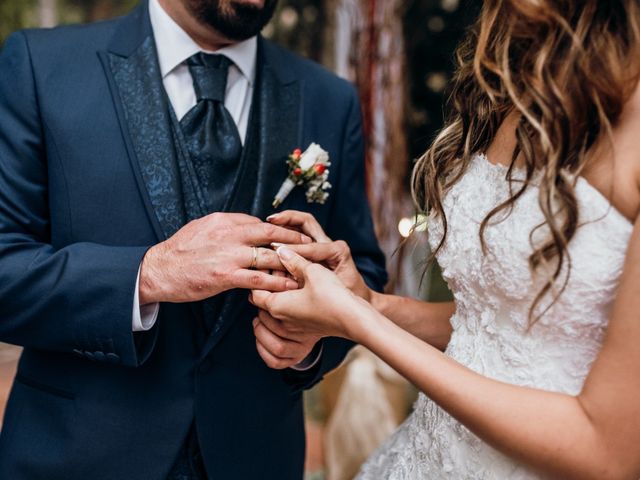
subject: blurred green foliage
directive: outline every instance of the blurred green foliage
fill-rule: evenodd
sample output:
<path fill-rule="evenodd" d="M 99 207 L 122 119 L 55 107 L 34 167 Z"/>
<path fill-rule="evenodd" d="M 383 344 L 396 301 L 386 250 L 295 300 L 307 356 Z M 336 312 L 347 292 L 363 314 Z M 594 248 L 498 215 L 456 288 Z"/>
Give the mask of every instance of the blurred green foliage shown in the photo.
<path fill-rule="evenodd" d="M 23 28 L 33 24 L 35 0 L 0 0 L 0 42 L 16 29 Z"/>
<path fill-rule="evenodd" d="M 139 0 L 51 0 L 47 1 L 35 0 L 0 0 L 0 44 L 11 32 L 24 28 L 37 27 L 41 25 L 43 4 L 53 10 L 56 23 L 63 24 L 94 21 L 124 14 L 137 4 Z"/>

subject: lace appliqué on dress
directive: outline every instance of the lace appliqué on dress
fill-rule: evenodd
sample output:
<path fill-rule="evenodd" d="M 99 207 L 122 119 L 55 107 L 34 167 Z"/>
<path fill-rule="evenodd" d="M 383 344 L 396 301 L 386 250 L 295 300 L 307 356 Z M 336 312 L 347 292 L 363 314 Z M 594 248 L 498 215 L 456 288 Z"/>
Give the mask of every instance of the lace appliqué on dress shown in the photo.
<path fill-rule="evenodd" d="M 581 225 L 569 246 L 572 268 L 567 287 L 557 303 L 527 332 L 529 308 L 543 283 L 529 271 L 528 258 L 532 251 L 529 236 L 533 228 L 544 221 L 538 205 L 538 188 L 530 185 L 510 213 L 488 227 L 485 236 L 489 254 L 483 255 L 479 238 L 480 224 L 489 211 L 509 196 L 506 167 L 490 163 L 484 155 L 477 155 L 461 179 L 449 191 L 443 201 L 449 228 L 446 242 L 437 257 L 444 276 L 454 294 L 457 310 L 451 321 L 454 330 L 446 354 L 474 371 L 492 378 L 518 385 L 571 394 L 578 393 L 601 346 L 616 288 L 621 274 L 632 226 L 599 192 L 582 178 L 577 178 L 576 189 Z M 366 462 L 357 478 L 361 480 L 419 480 L 427 479 L 484 480 L 527 480 L 540 478 L 537 474 L 487 445 L 421 393 L 415 405 L 414 412 L 388 441 Z M 434 248 L 444 235 L 442 223 L 436 220 L 429 223 L 429 242 Z"/>

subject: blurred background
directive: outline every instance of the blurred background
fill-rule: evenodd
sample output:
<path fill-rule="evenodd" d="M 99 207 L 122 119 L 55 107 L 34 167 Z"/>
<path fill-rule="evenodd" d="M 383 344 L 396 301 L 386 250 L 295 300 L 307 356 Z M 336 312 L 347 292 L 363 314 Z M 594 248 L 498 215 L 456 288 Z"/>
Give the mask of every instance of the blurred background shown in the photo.
<path fill-rule="evenodd" d="M 413 230 L 416 218 L 409 194 L 409 177 L 414 160 L 426 150 L 443 121 L 443 103 L 452 73 L 454 48 L 479 11 L 481 0 L 281 0 L 276 16 L 263 32 L 265 36 L 324 65 L 354 83 L 360 92 L 367 143 L 367 186 L 379 240 L 387 255 L 390 275 L 389 291 L 436 301 L 448 300 L 449 294 L 436 266 L 423 274 L 427 249 L 423 225 Z M 308 440 L 307 475 L 309 480 L 346 480 L 352 478 L 363 461 L 410 412 L 416 392 L 404 380 L 366 350 L 357 347 L 341 368 L 306 395 Z M 12 32 L 21 28 L 50 27 L 60 24 L 96 21 L 127 13 L 140 0 L 0 0 L 0 44 Z M 0 416 L 12 382 L 20 349 L 0 343 Z"/>

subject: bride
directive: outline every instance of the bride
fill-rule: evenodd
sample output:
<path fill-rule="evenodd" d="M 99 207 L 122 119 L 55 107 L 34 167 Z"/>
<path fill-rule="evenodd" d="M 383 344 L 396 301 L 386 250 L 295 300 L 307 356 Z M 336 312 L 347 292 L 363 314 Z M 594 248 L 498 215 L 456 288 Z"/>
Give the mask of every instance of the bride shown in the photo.
<path fill-rule="evenodd" d="M 258 321 L 276 332 L 344 337 L 365 345 L 409 379 L 423 392 L 410 418 L 363 467 L 359 479 L 530 479 L 543 477 L 589 479 L 636 479 L 640 478 L 640 226 L 637 220 L 640 198 L 640 8 L 638 0 L 486 0 L 479 20 L 458 53 L 459 67 L 451 100 L 451 118 L 428 152 L 417 163 L 413 177 L 414 197 L 420 209 L 429 214 L 428 237 L 456 301 L 450 304 L 435 304 L 369 291 L 358 274 L 344 242 L 330 242 L 310 215 L 286 211 L 270 219 L 275 224 L 299 228 L 316 238 L 318 244 L 278 248 L 281 260 L 303 288 L 286 293 L 252 292 L 252 302 L 262 309 Z"/>

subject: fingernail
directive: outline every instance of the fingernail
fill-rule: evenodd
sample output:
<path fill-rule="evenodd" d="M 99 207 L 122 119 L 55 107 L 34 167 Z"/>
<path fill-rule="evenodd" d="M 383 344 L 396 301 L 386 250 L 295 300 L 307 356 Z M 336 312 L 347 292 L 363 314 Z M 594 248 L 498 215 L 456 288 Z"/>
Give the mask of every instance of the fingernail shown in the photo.
<path fill-rule="evenodd" d="M 287 290 L 296 290 L 300 287 L 299 286 L 296 281 L 291 280 L 287 280 L 285 283 L 285 286 Z"/>
<path fill-rule="evenodd" d="M 284 244 L 276 242 L 273 242 L 270 244 L 272 248 L 277 249 L 280 247 L 284 246 Z"/>
<path fill-rule="evenodd" d="M 282 259 L 287 260 L 291 260 L 294 256 L 294 252 L 290 249 L 284 246 L 281 246 L 277 248 L 277 253 Z"/>
<path fill-rule="evenodd" d="M 302 243 L 306 243 L 308 244 L 313 242 L 313 240 L 309 237 L 303 234 L 301 235 L 302 241 Z"/>
<path fill-rule="evenodd" d="M 259 321 L 258 318 L 254 318 L 252 322 L 254 329 L 257 326 Z"/>
<path fill-rule="evenodd" d="M 278 214 L 273 214 L 269 216 L 266 219 L 266 221 L 270 221 L 278 217 L 280 215 Z"/>

